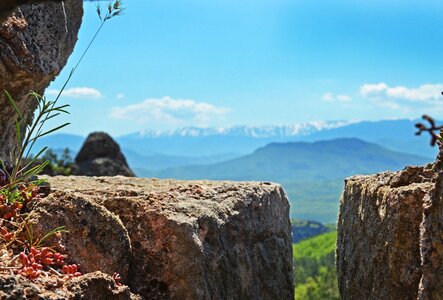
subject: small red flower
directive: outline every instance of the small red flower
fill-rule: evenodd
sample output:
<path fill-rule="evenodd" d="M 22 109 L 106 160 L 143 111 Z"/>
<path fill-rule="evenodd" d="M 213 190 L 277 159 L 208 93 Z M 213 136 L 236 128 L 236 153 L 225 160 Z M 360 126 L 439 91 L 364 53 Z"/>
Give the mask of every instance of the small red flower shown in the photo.
<path fill-rule="evenodd" d="M 29 266 L 31 262 L 30 261 L 28 257 L 25 253 L 21 252 L 23 253 L 20 253 L 19 257 L 19 261 L 22 265 L 24 267 Z"/>
<path fill-rule="evenodd" d="M 50 249 L 46 247 L 44 248 L 42 248 L 39 254 L 40 254 L 40 261 L 45 265 L 53 265 L 54 263 L 53 257 L 54 255 L 51 249 Z"/>
<path fill-rule="evenodd" d="M 74 264 L 72 265 L 67 265 L 63 266 L 62 271 L 62 272 L 70 277 L 77 277 L 82 275 L 81 273 L 76 270 L 78 270 L 78 266 Z"/>
<path fill-rule="evenodd" d="M 10 233 L 6 227 L 0 227 L 0 235 L 4 240 L 8 242 L 11 241 L 14 236 L 14 235 L 11 231 Z"/>
<path fill-rule="evenodd" d="M 39 277 L 40 273 L 41 273 L 39 269 L 33 268 L 35 267 L 29 266 L 31 267 L 24 267 L 21 272 L 20 274 L 30 279 L 34 279 L 38 277 Z"/>
<path fill-rule="evenodd" d="M 57 252 L 55 254 L 54 252 L 53 260 L 54 258 L 54 262 L 56 265 L 63 266 L 65 264 L 64 259 L 66 257 L 61 254 Z"/>

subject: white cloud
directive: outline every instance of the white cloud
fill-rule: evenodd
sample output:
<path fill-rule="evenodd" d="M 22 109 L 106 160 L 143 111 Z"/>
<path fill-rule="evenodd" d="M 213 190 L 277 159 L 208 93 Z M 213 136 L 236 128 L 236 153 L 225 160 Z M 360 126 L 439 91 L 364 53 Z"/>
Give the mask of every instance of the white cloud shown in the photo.
<path fill-rule="evenodd" d="M 102 97 L 102 96 L 101 92 L 96 89 L 89 87 L 75 87 L 77 88 L 72 88 L 66 89 L 62 92 L 61 96 L 64 97 L 74 98 L 85 99 L 97 99 Z M 51 89 L 53 90 L 49 90 L 44 94 L 48 95 L 57 96 L 60 92 L 60 90 L 59 90 Z"/>
<path fill-rule="evenodd" d="M 399 86 L 391 87 L 385 83 L 379 83 L 375 84 L 365 84 L 360 87 L 360 94 L 365 97 L 372 98 L 384 98 L 399 99 L 417 102 L 425 102 L 434 103 L 442 100 L 441 93 L 443 90 L 443 84 L 424 84 L 416 88 L 410 88 L 403 86 Z"/>
<path fill-rule="evenodd" d="M 405 107 L 396 102 L 392 101 L 382 101 L 375 103 L 380 107 L 387 108 L 393 110 L 403 110 L 403 112 L 405 112 L 409 111 L 409 107 Z"/>
<path fill-rule="evenodd" d="M 350 95 L 343 94 L 335 95 L 332 93 L 328 92 L 323 94 L 323 101 L 328 102 L 341 102 L 343 103 L 352 101 L 352 97 L 348 96 Z"/>
<path fill-rule="evenodd" d="M 141 124 L 152 123 L 160 123 L 168 125 L 198 125 L 202 126 L 206 125 L 215 118 L 220 118 L 230 111 L 230 108 L 218 107 L 208 103 L 185 99 L 175 99 L 168 97 L 164 97 L 159 99 L 147 99 L 139 103 L 121 107 L 113 107 L 111 110 L 110 116 L 115 119 L 134 120 Z"/>
<path fill-rule="evenodd" d="M 116 96 L 116 98 L 120 100 L 125 98 L 125 95 L 122 93 L 118 93 Z"/>
<path fill-rule="evenodd" d="M 323 96 L 323 101 L 328 102 L 332 102 L 334 101 L 334 97 L 333 94 L 328 92 L 329 93 L 324 93 Z"/>
<path fill-rule="evenodd" d="M 341 95 L 337 95 L 336 98 L 338 101 L 343 102 L 349 102 L 353 99 L 349 96 L 344 94 L 339 94 Z"/>

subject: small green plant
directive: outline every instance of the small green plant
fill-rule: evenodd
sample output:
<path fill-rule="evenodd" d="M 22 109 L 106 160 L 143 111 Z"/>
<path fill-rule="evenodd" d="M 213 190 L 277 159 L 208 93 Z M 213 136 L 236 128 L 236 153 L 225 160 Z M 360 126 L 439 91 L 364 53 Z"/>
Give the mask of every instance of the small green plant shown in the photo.
<path fill-rule="evenodd" d="M 32 121 L 28 123 L 13 97 L 7 91 L 3 92 L 17 115 L 15 126 L 17 141 L 16 151 L 10 154 L 9 161 L 0 158 L 0 270 L 23 276 L 32 280 L 43 277 L 48 279 L 51 274 L 63 281 L 81 275 L 78 265 L 73 264 L 69 265 L 65 263 L 64 247 L 60 242 L 51 246 L 45 245 L 49 237 L 55 236 L 61 241 L 61 234 L 66 231 L 64 227 L 58 227 L 43 235 L 34 233 L 33 225 L 29 220 L 32 213 L 33 203 L 38 201 L 46 195 L 42 187 L 45 181 L 37 179 L 37 175 L 41 173 L 50 163 L 51 154 L 42 158 L 43 153 L 47 151 L 47 147 L 40 149 L 36 155 L 32 157 L 31 152 L 37 140 L 69 125 L 69 123 L 64 123 L 48 130 L 44 129 L 47 122 L 63 114 L 68 114 L 69 105 L 59 105 L 58 101 L 71 78 L 104 25 L 111 18 L 122 15 L 123 10 L 120 0 L 109 1 L 106 12 L 103 16 L 100 6 L 96 6 L 101 24 L 77 63 L 70 73 L 62 88 L 54 100 L 50 100 L 45 97 L 34 92 L 29 94 L 37 103 L 37 110 Z M 68 164 L 73 162 L 66 150 L 61 159 L 63 169 L 67 168 Z M 121 276 L 114 273 L 113 277 L 117 283 Z"/>
<path fill-rule="evenodd" d="M 40 138 L 65 127 L 71 123 L 65 123 L 56 127 L 52 128 L 48 130 L 44 130 L 45 123 L 51 119 L 58 116 L 63 113 L 70 114 L 66 109 L 70 106 L 68 104 L 59 106 L 57 104 L 58 97 L 54 102 L 46 99 L 47 98 L 34 93 L 29 94 L 37 101 L 38 107 L 37 112 L 32 123 L 28 125 L 16 103 L 9 93 L 5 90 L 5 95 L 19 117 L 16 121 L 17 153 L 12 154 L 12 168 L 7 166 L 4 160 L 0 160 L 3 170 L 6 175 L 7 179 L 2 189 L 10 192 L 16 189 L 19 184 L 26 182 L 40 173 L 49 162 L 45 160 L 43 163 L 30 167 L 47 149 L 47 146 L 40 150 L 34 157 L 30 158 L 30 154 L 36 141 Z M 21 128 L 25 128 L 24 134 Z"/>

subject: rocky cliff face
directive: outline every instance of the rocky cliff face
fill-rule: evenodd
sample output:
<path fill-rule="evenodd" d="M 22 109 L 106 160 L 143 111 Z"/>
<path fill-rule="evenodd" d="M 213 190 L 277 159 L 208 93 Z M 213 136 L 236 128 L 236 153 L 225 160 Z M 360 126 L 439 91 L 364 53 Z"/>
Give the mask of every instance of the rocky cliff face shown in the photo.
<path fill-rule="evenodd" d="M 16 10 L 19 5 L 29 4 L 33 4 L 52 1 L 53 2 L 60 2 L 63 0 L 2 0 L 0 3 L 0 22 L 2 22 L 8 17 Z"/>
<path fill-rule="evenodd" d="M 56 177 L 48 178 L 53 191 L 46 199 L 38 203 L 34 210 L 35 235 L 63 225 L 69 232 L 63 240 L 72 263 L 79 263 L 83 272 L 94 272 L 99 270 L 107 273 L 118 272 L 122 275 L 122 282 L 130 287 L 130 291 L 148 299 L 294 299 L 293 291 L 291 226 L 289 218 L 289 203 L 281 186 L 270 183 L 258 183 L 160 180 L 118 177 Z M 75 280 L 91 282 L 91 288 L 86 285 L 78 286 L 75 281 L 68 288 L 66 299 L 78 299 L 68 293 L 86 294 L 94 292 L 95 286 L 102 285 L 104 296 L 87 297 L 83 299 L 137 299 L 129 291 L 106 283 L 110 279 L 101 273 L 89 273 Z M 21 285 L 14 286 L 14 279 L 6 279 L 9 284 L 9 290 L 20 290 Z M 126 298 L 105 298 L 111 293 L 122 293 Z"/>
<path fill-rule="evenodd" d="M 337 263 L 340 291 L 343 299 L 443 299 L 443 234 L 442 163 L 438 158 L 436 164 L 423 167 L 409 167 L 398 173 L 388 172 L 370 176 L 358 176 L 347 179 L 341 203 L 338 224 Z"/>
<path fill-rule="evenodd" d="M 26 119 L 31 120 L 37 104 L 36 100 L 26 95 L 31 91 L 42 94 L 51 81 L 58 75 L 65 64 L 75 45 L 83 14 L 82 0 L 67 0 L 59 3 L 50 2 L 20 6 L 7 20 L 0 24 L 0 91 L 7 90 L 17 102 L 19 107 L 24 113 Z M 0 147 L 0 157 L 9 159 L 9 153 L 15 149 L 16 140 L 15 133 L 15 121 L 17 117 L 9 105 L 2 91 L 0 95 L 0 139 L 3 143 Z M 16 3 L 28 3 L 25 1 L 16 1 Z"/>

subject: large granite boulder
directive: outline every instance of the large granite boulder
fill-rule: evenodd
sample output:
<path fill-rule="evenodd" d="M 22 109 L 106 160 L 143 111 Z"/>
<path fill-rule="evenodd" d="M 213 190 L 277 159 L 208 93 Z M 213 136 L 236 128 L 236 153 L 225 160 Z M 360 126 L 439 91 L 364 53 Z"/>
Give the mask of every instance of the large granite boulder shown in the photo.
<path fill-rule="evenodd" d="M 409 167 L 399 172 L 389 172 L 368 176 L 355 176 L 347 179 L 341 203 L 338 223 L 337 264 L 340 293 L 343 299 L 443 299 L 443 190 L 442 161 L 440 157 L 435 164 L 422 167 Z"/>
<path fill-rule="evenodd" d="M 121 151 L 119 145 L 107 134 L 103 132 L 94 132 L 88 136 L 76 158 L 75 157 L 76 168 L 75 175 L 96 176 L 114 176 L 119 175 L 131 177 L 135 176 L 131 169 L 129 167 L 124 156 Z"/>
<path fill-rule="evenodd" d="M 161 180 L 117 177 L 53 177 L 47 178 L 53 190 L 52 201 L 59 199 L 57 203 L 63 211 L 63 199 L 69 198 L 68 203 L 73 203 L 72 194 L 82 202 L 94 203 L 118 216 L 128 233 L 131 242 L 129 275 L 126 281 L 132 292 L 139 294 L 146 299 L 294 299 L 292 259 L 291 225 L 289 218 L 289 202 L 280 185 L 261 182 L 225 182 Z M 96 214 L 97 220 L 103 218 L 99 209 L 91 213 L 78 204 L 77 215 L 69 214 L 70 221 L 59 225 L 66 225 L 68 230 L 82 219 L 92 218 Z M 112 237 L 109 231 L 96 230 L 96 235 L 109 244 Z M 74 261 L 89 253 L 87 246 L 83 252 L 79 251 L 71 257 Z M 84 230 L 92 225 L 86 220 Z M 108 256 L 115 255 L 110 247 Z M 88 234 L 80 238 L 89 239 Z M 79 229 L 74 229 L 75 237 Z"/>
<path fill-rule="evenodd" d="M 2 91 L 7 90 L 13 97 L 24 114 L 25 119 L 31 121 L 37 102 L 27 94 L 32 91 L 42 94 L 51 81 L 57 76 L 65 65 L 69 56 L 73 50 L 81 23 L 83 12 L 83 0 L 67 0 L 59 3 L 49 2 L 38 4 L 21 5 L 7 20 L 0 24 L 0 92 L 0 138 L 2 142 L 0 148 L 0 157 L 7 160 L 11 152 L 16 149 L 15 123 L 17 117 Z M 17 4 L 27 3 L 32 1 L 16 1 Z"/>

